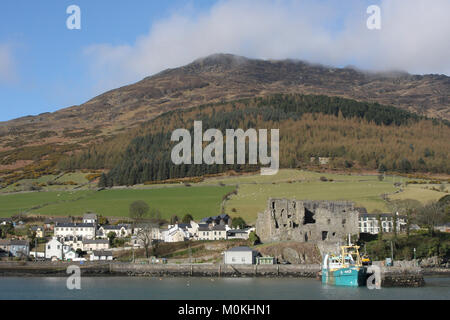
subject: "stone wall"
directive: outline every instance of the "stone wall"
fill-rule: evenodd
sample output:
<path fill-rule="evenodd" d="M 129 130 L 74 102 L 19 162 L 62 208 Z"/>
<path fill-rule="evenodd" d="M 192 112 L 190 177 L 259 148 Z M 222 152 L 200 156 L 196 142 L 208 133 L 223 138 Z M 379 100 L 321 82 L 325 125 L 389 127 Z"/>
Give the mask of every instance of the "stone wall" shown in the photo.
<path fill-rule="evenodd" d="M 345 239 L 348 234 L 358 234 L 359 230 L 358 225 L 358 213 L 355 209 L 353 203 L 341 201 L 319 201 L 276 199 L 269 199 L 266 210 L 262 213 L 258 213 L 258 218 L 256 224 L 256 232 L 263 243 L 281 241 L 293 241 L 319 243 L 321 242 L 336 243 Z"/>
<path fill-rule="evenodd" d="M 205 264 L 199 265 L 150 265 L 121 264 L 111 264 L 111 272 L 114 274 L 121 274 L 131 276 L 156 276 L 191 277 L 189 276 L 198 277 L 297 277 L 316 278 L 320 268 L 320 264 L 288 265 L 215 265 L 213 264 L 209 265 Z"/>

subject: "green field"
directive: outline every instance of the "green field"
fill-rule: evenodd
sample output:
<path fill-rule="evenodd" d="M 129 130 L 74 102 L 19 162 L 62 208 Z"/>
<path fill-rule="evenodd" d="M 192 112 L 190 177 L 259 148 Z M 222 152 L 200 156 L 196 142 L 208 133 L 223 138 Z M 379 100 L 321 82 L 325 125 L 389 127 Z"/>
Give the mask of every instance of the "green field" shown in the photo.
<path fill-rule="evenodd" d="M 113 217 L 127 217 L 129 205 L 135 200 L 145 200 L 151 208 L 156 208 L 161 211 L 163 218 L 169 218 L 175 214 L 182 217 L 185 213 L 190 213 L 197 219 L 207 216 L 220 214 L 220 208 L 223 196 L 234 189 L 231 187 L 207 186 L 185 187 L 177 187 L 142 189 L 138 190 L 132 189 L 106 190 L 102 191 L 40 192 L 0 195 L 0 216 L 5 217 L 22 212 L 33 214 L 56 216 L 79 216 L 88 211 L 95 212 L 104 216 Z"/>
<path fill-rule="evenodd" d="M 400 188 L 394 187 L 394 183 L 403 183 L 411 179 L 394 176 L 386 176 L 383 181 L 379 181 L 377 175 L 359 175 L 327 174 L 290 169 L 282 170 L 275 176 L 271 177 L 258 175 L 215 179 L 216 183 L 233 184 L 239 185 L 238 194 L 232 197 L 226 204 L 226 212 L 232 216 L 241 216 L 248 222 L 255 222 L 258 212 L 262 212 L 266 208 L 267 200 L 271 197 L 285 198 L 303 200 L 345 200 L 355 202 L 356 206 L 366 207 L 369 212 L 376 210 L 387 211 L 386 203 L 380 195 L 388 194 L 390 199 L 417 199 L 423 203 L 438 200 L 447 193 L 424 189 L 424 185 L 414 185 L 402 186 L 403 191 L 399 192 Z M 323 176 L 334 181 L 323 182 L 319 180 Z"/>
<path fill-rule="evenodd" d="M 145 186 L 141 185 L 128 188 L 99 191 L 86 189 L 80 190 L 67 190 L 5 194 L 0 194 L 0 217 L 10 216 L 22 212 L 55 216 L 79 216 L 88 211 L 111 217 L 127 217 L 129 204 L 137 200 L 144 200 L 153 208 L 159 209 L 166 220 L 175 214 L 179 216 L 189 213 L 197 219 L 207 216 L 220 214 L 223 196 L 238 187 L 238 193 L 225 203 L 225 211 L 232 216 L 241 216 L 249 223 L 255 222 L 258 213 L 265 210 L 268 198 L 274 197 L 304 200 L 344 200 L 353 201 L 358 206 L 366 207 L 369 212 L 376 210 L 387 211 L 386 203 L 381 196 L 387 193 L 390 199 L 416 199 L 424 203 L 441 199 L 448 191 L 448 185 L 445 186 L 446 192 L 439 192 L 430 188 L 438 189 L 440 185 L 422 184 L 404 184 L 411 179 L 395 176 L 386 176 L 383 181 L 379 181 L 376 175 L 327 174 L 293 169 L 284 169 L 274 176 L 262 176 L 258 174 L 214 178 L 210 178 L 201 183 L 188 187 L 180 185 L 165 185 Z M 85 174 L 75 173 L 59 178 L 68 181 L 85 182 Z M 393 183 L 402 183 L 401 188 L 395 187 Z M 321 177 L 326 177 L 329 181 L 321 181 Z M 41 182 L 48 178 L 42 177 Z"/>
<path fill-rule="evenodd" d="M 1 189 L 1 193 L 27 191 L 26 187 L 33 184 L 36 185 L 40 185 L 42 191 L 60 191 L 83 190 L 94 189 L 97 187 L 96 183 L 90 183 L 85 177 L 90 173 L 76 172 L 72 172 L 68 173 L 65 173 L 58 176 L 56 175 L 45 175 L 40 177 L 36 179 L 22 179 L 15 183 L 10 185 L 3 189 Z M 74 184 L 61 185 L 66 182 L 73 182 Z"/>

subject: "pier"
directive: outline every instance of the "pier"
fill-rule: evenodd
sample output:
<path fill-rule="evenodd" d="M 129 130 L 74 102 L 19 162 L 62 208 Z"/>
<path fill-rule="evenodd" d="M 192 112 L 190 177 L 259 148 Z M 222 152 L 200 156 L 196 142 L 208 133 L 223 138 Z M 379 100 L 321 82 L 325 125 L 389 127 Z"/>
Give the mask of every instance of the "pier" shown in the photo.
<path fill-rule="evenodd" d="M 92 277 L 99 276 L 168 277 L 208 277 L 237 278 L 262 277 L 273 278 L 282 277 L 305 278 L 320 278 L 320 264 L 274 265 L 235 265 L 213 264 L 139 264 L 115 262 L 101 262 L 78 264 L 80 263 L 60 262 L 0 262 L 0 277 L 16 276 L 33 277 L 64 277 L 69 276 L 66 272 L 68 266 L 75 265 L 80 267 L 82 276 Z M 434 270 L 424 270 L 420 268 L 386 267 L 381 267 L 382 287 L 420 287 L 425 285 L 424 275 L 435 275 Z M 437 275 L 450 275 L 450 269 L 439 269 Z"/>

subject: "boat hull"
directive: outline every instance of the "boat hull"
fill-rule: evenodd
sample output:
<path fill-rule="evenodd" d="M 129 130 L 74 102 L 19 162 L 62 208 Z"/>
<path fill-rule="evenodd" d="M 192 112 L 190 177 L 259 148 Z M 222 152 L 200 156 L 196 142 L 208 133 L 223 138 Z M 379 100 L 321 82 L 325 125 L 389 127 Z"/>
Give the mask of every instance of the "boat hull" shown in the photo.
<path fill-rule="evenodd" d="M 340 286 L 347 286 L 354 287 L 363 286 L 366 284 L 367 276 L 366 268 L 362 267 L 350 267 L 346 268 L 342 268 L 334 270 L 322 269 L 322 283 L 325 284 Z"/>

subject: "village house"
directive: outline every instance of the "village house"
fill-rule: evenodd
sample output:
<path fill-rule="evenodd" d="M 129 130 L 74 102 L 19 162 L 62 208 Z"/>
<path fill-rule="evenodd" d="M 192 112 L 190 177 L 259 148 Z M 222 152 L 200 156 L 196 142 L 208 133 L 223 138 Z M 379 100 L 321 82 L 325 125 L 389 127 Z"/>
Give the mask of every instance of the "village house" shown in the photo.
<path fill-rule="evenodd" d="M 33 226 L 30 228 L 32 232 L 35 232 L 36 238 L 44 238 L 44 227 L 40 226 Z"/>
<path fill-rule="evenodd" d="M 255 231 L 255 228 L 249 228 L 245 229 L 232 229 L 228 230 L 226 235 L 226 239 L 230 240 L 234 239 L 238 239 L 245 240 L 249 239 L 249 236 L 252 231 Z"/>
<path fill-rule="evenodd" d="M 78 254 L 73 250 L 69 250 L 69 251 L 65 253 L 64 258 L 64 260 L 71 261 L 76 261 L 78 257 Z"/>
<path fill-rule="evenodd" d="M 227 231 L 229 227 L 225 225 L 215 225 L 211 227 L 205 224 L 199 225 L 197 241 L 198 240 L 226 240 L 227 238 Z"/>
<path fill-rule="evenodd" d="M 6 240 L 0 239 L 0 256 L 6 256 L 6 257 L 10 256 L 15 257 L 26 257 L 29 255 L 30 245 L 29 247 L 29 242 L 25 240 Z"/>
<path fill-rule="evenodd" d="M 133 228 L 132 234 L 135 236 L 144 231 L 152 233 L 151 234 L 151 239 L 154 240 L 159 240 L 159 241 L 163 240 L 160 228 L 159 227 L 147 224 L 139 224 Z"/>
<path fill-rule="evenodd" d="M 81 224 L 73 223 L 65 223 L 61 224 L 57 223 L 54 229 L 54 236 L 59 237 L 69 237 L 67 236 L 81 237 L 84 239 L 92 239 L 96 237 L 96 226 L 93 224 L 89 224 L 79 223 Z"/>
<path fill-rule="evenodd" d="M 122 224 L 118 225 L 105 225 L 101 226 L 98 230 L 98 237 L 105 238 L 107 238 L 109 233 L 111 232 L 115 233 L 116 237 L 119 238 L 124 238 L 129 236 L 132 235 L 132 230 L 130 225 Z"/>
<path fill-rule="evenodd" d="M 359 232 L 362 233 L 376 234 L 380 233 L 379 220 L 381 220 L 383 232 L 388 233 L 394 231 L 394 219 L 392 214 L 372 214 L 364 213 L 359 215 Z M 396 215 L 397 219 L 397 232 L 403 231 L 406 225 L 406 217 L 398 215 Z"/>
<path fill-rule="evenodd" d="M 187 226 L 187 230 L 189 233 L 190 238 L 196 238 L 198 235 L 199 224 L 196 222 L 195 221 L 191 221 L 189 225 Z"/>
<path fill-rule="evenodd" d="M 55 237 L 53 237 L 50 241 L 46 243 L 45 248 L 45 259 L 56 261 L 64 260 L 64 256 L 70 251 L 71 251 L 71 247 L 67 245 L 65 245 L 61 242 Z"/>
<path fill-rule="evenodd" d="M 258 256 L 258 252 L 250 248 L 245 246 L 240 246 L 242 247 L 235 247 L 228 250 L 224 252 L 224 263 L 227 264 L 235 265 L 240 264 L 255 264 L 256 262 L 256 257 Z"/>
<path fill-rule="evenodd" d="M 90 261 L 109 261 L 113 260 L 113 255 L 112 251 L 100 251 L 94 250 L 90 256 Z"/>
<path fill-rule="evenodd" d="M 66 237 L 58 239 L 63 245 L 71 247 L 75 251 L 79 249 L 83 251 L 83 241 L 82 237 L 79 237 L 69 236 L 67 237 Z"/>
<path fill-rule="evenodd" d="M 167 230 L 163 230 L 161 233 L 164 242 L 181 242 L 189 239 L 190 236 L 186 226 L 182 229 L 179 225 L 175 225 L 173 226 L 169 226 Z"/>
<path fill-rule="evenodd" d="M 109 240 L 107 239 L 86 239 L 88 240 L 83 240 L 83 251 L 89 252 L 94 251 L 100 251 L 104 250 L 109 249 Z"/>
<path fill-rule="evenodd" d="M 203 218 L 200 223 L 209 225 L 209 227 L 212 227 L 216 225 L 226 225 L 231 226 L 231 219 L 228 214 L 221 214 L 221 215 Z"/>
<path fill-rule="evenodd" d="M 97 219 L 97 214 L 91 213 L 87 213 L 83 215 L 83 219 L 82 220 L 84 224 L 92 224 L 96 225 L 97 223 L 98 217 Z"/>

